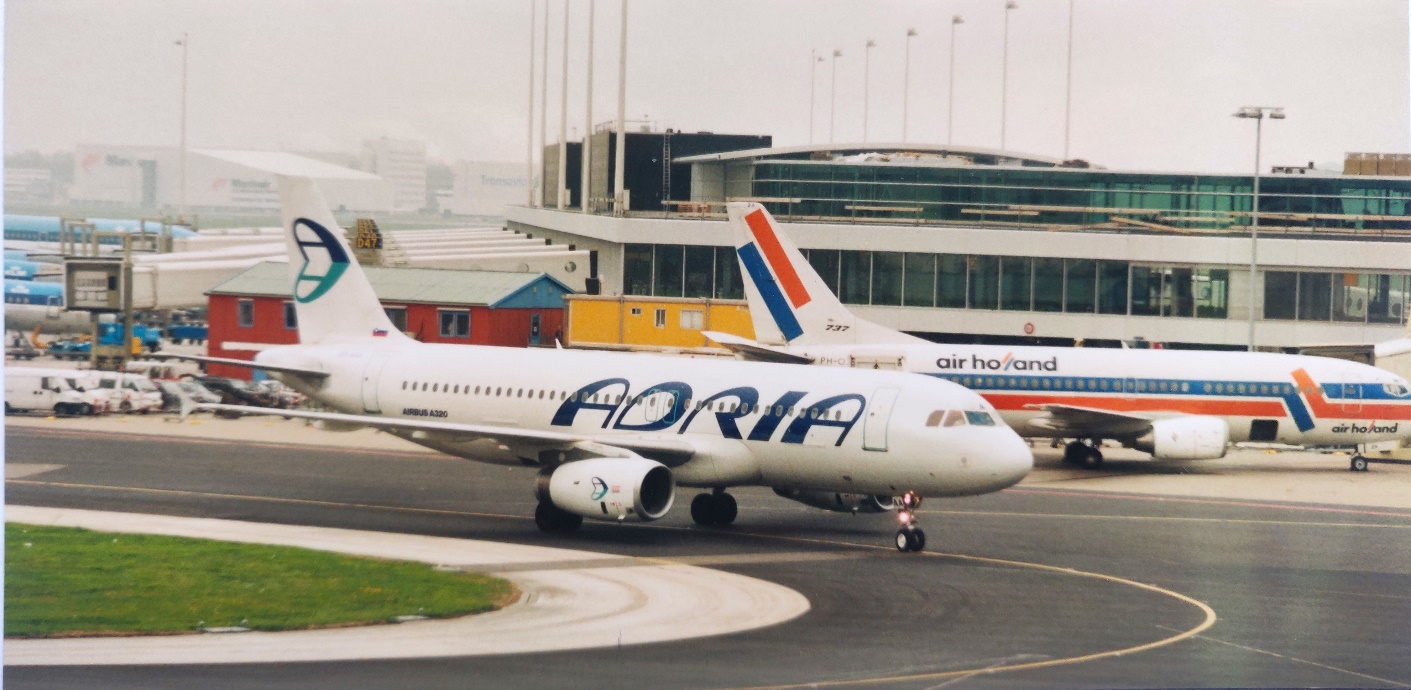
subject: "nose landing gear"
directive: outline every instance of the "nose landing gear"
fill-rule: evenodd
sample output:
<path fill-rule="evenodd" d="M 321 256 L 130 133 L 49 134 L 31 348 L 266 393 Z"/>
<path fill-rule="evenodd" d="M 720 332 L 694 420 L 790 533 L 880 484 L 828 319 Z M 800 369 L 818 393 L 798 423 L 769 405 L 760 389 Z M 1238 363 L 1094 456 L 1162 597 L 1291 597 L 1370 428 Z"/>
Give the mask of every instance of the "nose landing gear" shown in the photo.
<path fill-rule="evenodd" d="M 897 504 L 898 520 L 901 526 L 896 533 L 895 544 L 899 552 L 918 552 L 924 549 L 926 541 L 925 533 L 917 525 L 915 510 L 921 505 L 921 498 L 912 492 L 907 492 L 901 496 Z"/>

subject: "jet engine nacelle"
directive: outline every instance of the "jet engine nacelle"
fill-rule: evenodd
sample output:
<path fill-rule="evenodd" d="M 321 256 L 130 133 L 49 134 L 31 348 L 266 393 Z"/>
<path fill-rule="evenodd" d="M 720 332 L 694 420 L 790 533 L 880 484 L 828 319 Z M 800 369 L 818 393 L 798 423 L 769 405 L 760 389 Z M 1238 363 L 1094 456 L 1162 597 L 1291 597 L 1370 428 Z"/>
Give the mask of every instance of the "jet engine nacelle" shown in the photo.
<path fill-rule="evenodd" d="M 644 458 L 595 458 L 570 462 L 540 473 L 535 493 L 541 501 L 547 500 L 559 508 L 585 518 L 616 521 L 630 518 L 649 521 L 664 517 L 674 503 L 675 487 L 674 479 L 669 469 L 660 463 Z"/>
<path fill-rule="evenodd" d="M 836 512 L 857 513 L 878 513 L 889 512 L 895 509 L 897 500 L 893 497 L 865 494 L 843 493 L 809 490 L 774 488 L 774 492 L 779 496 L 814 507 Z"/>
<path fill-rule="evenodd" d="M 1151 430 L 1136 440 L 1132 447 L 1151 454 L 1158 459 L 1212 459 L 1224 457 L 1229 439 L 1229 429 L 1227 423 L 1221 418 L 1206 416 L 1190 416 L 1153 421 Z"/>

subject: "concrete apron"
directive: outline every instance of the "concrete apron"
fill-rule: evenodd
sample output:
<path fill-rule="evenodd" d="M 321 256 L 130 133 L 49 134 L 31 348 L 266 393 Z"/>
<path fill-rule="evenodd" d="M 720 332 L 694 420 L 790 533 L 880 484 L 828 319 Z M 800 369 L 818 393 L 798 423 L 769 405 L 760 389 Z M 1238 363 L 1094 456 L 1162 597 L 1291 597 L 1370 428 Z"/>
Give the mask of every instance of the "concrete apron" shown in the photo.
<path fill-rule="evenodd" d="M 362 556 L 423 562 L 496 574 L 512 581 L 524 594 L 519 602 L 498 611 L 452 619 L 324 630 L 133 637 L 4 640 L 4 665 L 128 665 L 248 663 L 473 656 L 608 647 L 729 634 L 786 622 L 809 611 L 808 599 L 794 590 L 757 579 L 699 567 L 578 551 L 449 538 L 272 524 L 6 505 L 6 521 L 45 525 L 81 527 L 108 532 L 154 534 L 300 547 Z"/>

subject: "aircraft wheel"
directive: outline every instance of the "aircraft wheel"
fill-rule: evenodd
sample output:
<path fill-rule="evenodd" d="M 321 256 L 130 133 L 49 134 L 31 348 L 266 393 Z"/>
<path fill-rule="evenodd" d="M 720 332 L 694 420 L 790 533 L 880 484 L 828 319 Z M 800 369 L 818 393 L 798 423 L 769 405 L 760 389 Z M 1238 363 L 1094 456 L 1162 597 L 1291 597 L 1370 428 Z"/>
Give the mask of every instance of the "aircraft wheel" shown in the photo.
<path fill-rule="evenodd" d="M 738 505 L 736 500 L 732 495 L 724 492 L 714 495 L 716 524 L 722 526 L 727 526 L 733 523 L 738 514 Z"/>
<path fill-rule="evenodd" d="M 921 529 L 907 526 L 898 530 L 895 537 L 895 545 L 899 552 L 919 552 L 925 547 L 925 533 Z"/>
<path fill-rule="evenodd" d="M 552 532 L 569 532 L 577 530 L 581 525 L 583 520 L 582 516 L 567 512 L 548 502 L 542 502 L 537 505 L 535 513 L 535 521 L 540 530 L 547 533 Z"/>
<path fill-rule="evenodd" d="M 709 526 L 715 524 L 715 502 L 712 495 L 703 493 L 697 495 L 692 499 L 690 511 L 693 520 L 698 524 L 705 526 Z"/>
<path fill-rule="evenodd" d="M 1095 447 L 1090 447 L 1086 453 L 1085 464 L 1088 468 L 1095 469 L 1100 468 L 1104 460 L 1102 453 Z"/>
<path fill-rule="evenodd" d="M 1366 472 L 1369 468 L 1369 464 L 1367 459 L 1360 455 L 1353 455 L 1351 459 L 1350 470 L 1354 472 Z"/>
<path fill-rule="evenodd" d="M 1062 463 L 1073 465 L 1084 463 L 1088 455 L 1089 447 L 1078 441 L 1074 441 L 1065 445 Z"/>

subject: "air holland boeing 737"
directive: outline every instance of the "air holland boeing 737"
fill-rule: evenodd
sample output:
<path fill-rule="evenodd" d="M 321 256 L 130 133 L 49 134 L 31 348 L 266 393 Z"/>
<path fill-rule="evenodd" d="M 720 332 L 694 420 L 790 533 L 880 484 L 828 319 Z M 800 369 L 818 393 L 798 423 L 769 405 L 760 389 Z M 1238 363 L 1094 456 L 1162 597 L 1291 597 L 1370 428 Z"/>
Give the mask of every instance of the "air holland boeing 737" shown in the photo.
<path fill-rule="evenodd" d="M 691 515 L 700 524 L 728 525 L 736 516 L 736 502 L 724 489 L 744 485 L 770 486 L 781 496 L 835 511 L 898 511 L 897 547 L 904 551 L 921 550 L 926 535 L 915 526 L 914 509 L 922 498 L 990 493 L 1018 483 L 1032 467 L 1032 455 L 1023 440 L 999 421 L 983 398 L 956 384 L 895 372 L 853 371 L 823 373 L 813 367 L 585 351 L 547 350 L 419 343 L 403 336 L 389 321 L 312 180 L 280 177 L 282 215 L 289 246 L 291 281 L 301 344 L 265 349 L 251 362 L 197 357 L 263 369 L 337 412 L 277 410 L 280 415 L 310 418 L 332 428 L 374 427 L 455 456 L 484 462 L 540 467 L 536 521 L 544 531 L 577 529 L 584 518 L 653 520 L 664 516 L 673 505 L 676 484 L 713 490 L 692 500 Z M 202 405 L 210 408 L 268 415 L 269 409 Z"/>
<path fill-rule="evenodd" d="M 842 366 L 887 366 L 956 382 L 982 394 L 1021 436 L 1075 439 L 1065 447 L 1064 462 L 1101 465 L 1100 440 L 1113 439 L 1162 459 L 1205 459 L 1223 457 L 1228 443 L 1250 441 L 1295 445 L 1344 446 L 1388 440 L 1411 435 L 1411 389 L 1403 378 L 1381 369 L 1338 359 L 1269 353 L 960 345 L 935 344 L 861 319 L 848 312 L 761 205 L 732 202 L 728 210 L 757 341 L 712 332 L 706 335 L 746 358 Z M 1365 471 L 1367 459 L 1353 456 L 1352 470 Z"/>

